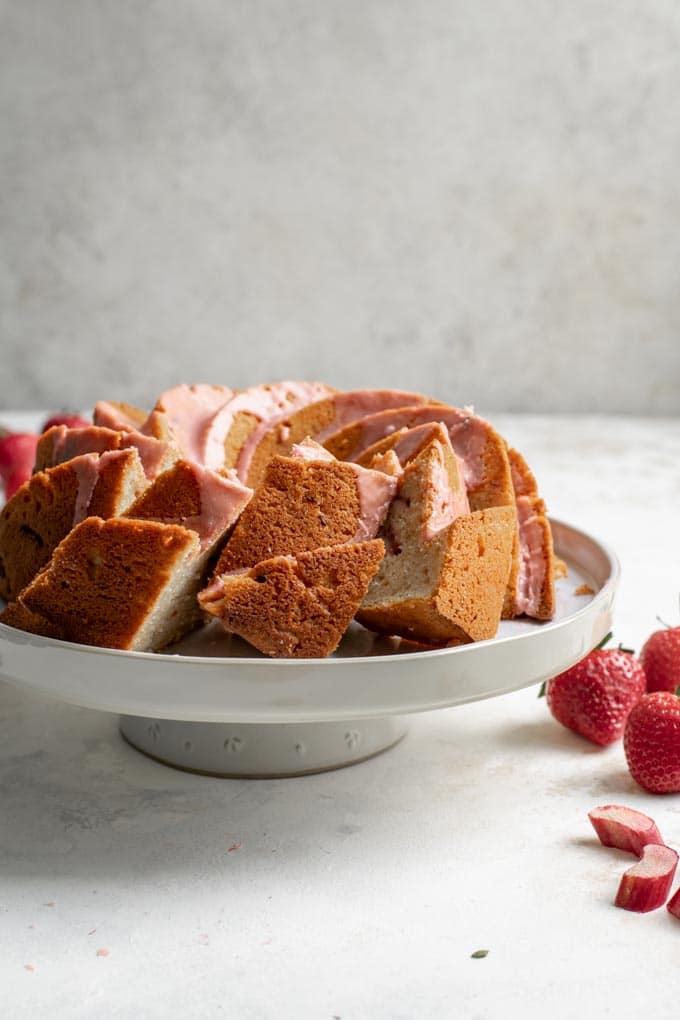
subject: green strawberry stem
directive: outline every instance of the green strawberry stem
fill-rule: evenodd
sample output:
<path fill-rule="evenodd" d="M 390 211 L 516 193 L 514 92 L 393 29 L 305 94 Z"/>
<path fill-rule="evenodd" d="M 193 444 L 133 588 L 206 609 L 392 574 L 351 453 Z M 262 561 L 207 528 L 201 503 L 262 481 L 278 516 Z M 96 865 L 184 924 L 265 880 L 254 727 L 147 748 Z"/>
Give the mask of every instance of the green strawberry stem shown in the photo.
<path fill-rule="evenodd" d="M 656 619 L 661 625 L 667 629 L 672 629 L 670 624 L 669 624 L 665 621 L 658 615 L 656 615 Z"/>
<path fill-rule="evenodd" d="M 601 650 L 609 642 L 612 637 L 613 632 L 609 632 L 592 651 Z"/>
<path fill-rule="evenodd" d="M 545 697 L 547 688 L 547 681 L 543 681 L 539 690 L 538 694 L 538 698 L 540 698 Z"/>

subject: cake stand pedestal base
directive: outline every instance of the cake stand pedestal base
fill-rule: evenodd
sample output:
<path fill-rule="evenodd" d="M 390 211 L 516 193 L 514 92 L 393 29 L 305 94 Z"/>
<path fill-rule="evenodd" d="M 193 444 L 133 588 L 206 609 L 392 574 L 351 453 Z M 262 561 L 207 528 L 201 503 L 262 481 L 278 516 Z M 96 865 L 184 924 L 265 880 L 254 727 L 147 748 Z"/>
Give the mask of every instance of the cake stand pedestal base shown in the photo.
<path fill-rule="evenodd" d="M 391 747 L 403 737 L 408 727 L 408 717 L 394 716 L 347 721 L 291 723 L 282 724 L 190 722 L 123 715 L 120 719 L 120 729 L 123 736 L 133 747 L 161 763 L 183 770 L 212 776 L 238 778 L 267 778 L 295 776 L 326 771 L 358 763 Z"/>

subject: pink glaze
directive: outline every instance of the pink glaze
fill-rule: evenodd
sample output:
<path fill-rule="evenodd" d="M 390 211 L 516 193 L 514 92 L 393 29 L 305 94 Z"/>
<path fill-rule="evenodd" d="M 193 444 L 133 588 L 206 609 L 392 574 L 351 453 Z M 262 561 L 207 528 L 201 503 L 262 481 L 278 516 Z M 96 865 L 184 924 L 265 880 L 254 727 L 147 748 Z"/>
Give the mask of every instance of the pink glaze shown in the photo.
<path fill-rule="evenodd" d="M 238 481 L 227 478 L 209 469 L 193 464 L 193 469 L 200 488 L 201 506 L 199 514 L 183 518 L 177 523 L 197 533 L 202 552 L 222 537 L 224 533 L 238 518 L 252 496 L 253 491 Z"/>
<path fill-rule="evenodd" d="M 355 464 L 347 464 L 352 468 L 356 481 L 360 505 L 360 518 L 357 531 L 354 537 L 354 542 L 365 541 L 374 538 L 385 519 L 391 503 L 395 496 L 398 478 L 378 470 L 368 469 Z M 317 442 L 308 437 L 300 443 L 292 446 L 291 457 L 309 462 L 335 462 L 336 458 Z"/>
<path fill-rule="evenodd" d="M 107 401 L 98 401 L 95 406 L 93 416 L 93 425 L 110 429 L 116 431 L 139 430 L 139 425 L 119 408 Z"/>
<path fill-rule="evenodd" d="M 194 463 L 205 464 L 210 425 L 215 415 L 234 395 L 232 390 L 226 387 L 207 384 L 199 384 L 191 385 L 181 384 L 162 393 L 157 401 L 153 411 L 165 414 L 174 437 L 183 455 Z M 223 459 L 216 467 L 222 467 Z"/>
<path fill-rule="evenodd" d="M 119 448 L 121 433 L 106 427 L 90 426 L 78 428 L 72 428 L 62 425 L 50 430 L 52 437 L 52 447 L 50 461 L 50 466 L 54 466 L 86 453 L 100 453 Z"/>
<path fill-rule="evenodd" d="M 317 434 L 316 438 L 322 441 L 349 425 L 364 417 L 395 408 L 417 406 L 426 403 L 426 398 L 421 394 L 395 390 L 376 390 L 366 389 L 335 394 L 332 398 L 335 412 L 333 421 Z"/>
<path fill-rule="evenodd" d="M 515 603 L 515 611 L 518 615 L 523 613 L 529 616 L 534 616 L 540 606 L 541 594 L 545 579 L 546 569 L 544 541 L 544 533 L 535 513 L 531 497 L 521 496 L 516 499 L 519 529 L 519 548 L 520 560 Z"/>
<path fill-rule="evenodd" d="M 326 462 L 331 462 L 337 459 L 321 445 L 309 437 L 307 437 L 301 442 L 292 446 L 289 456 L 295 459 L 307 461 Z"/>
<path fill-rule="evenodd" d="M 69 464 L 76 476 L 78 488 L 74 507 L 73 528 L 87 517 L 87 509 L 99 477 L 99 456 L 93 452 L 70 459 Z"/>
<path fill-rule="evenodd" d="M 313 382 L 285 381 L 267 386 L 257 386 L 236 395 L 222 410 L 213 423 L 215 450 L 208 459 L 208 465 L 219 450 L 223 456 L 224 441 L 238 413 L 243 413 L 254 416 L 259 422 L 245 441 L 239 454 L 236 470 L 240 479 L 246 482 L 254 452 L 264 436 L 272 427 L 280 423 L 285 425 L 286 419 L 297 411 L 330 395 L 331 391 L 326 385 Z"/>
<path fill-rule="evenodd" d="M 123 435 L 120 442 L 120 449 L 133 448 L 137 450 L 145 474 L 150 481 L 154 480 L 161 469 L 167 469 L 170 450 L 173 454 L 173 458 L 177 457 L 177 449 L 170 444 L 138 432 L 130 432 Z"/>
<path fill-rule="evenodd" d="M 398 482 L 397 478 L 379 471 L 362 468 L 357 465 L 352 465 L 355 472 L 360 504 L 360 518 L 354 542 L 366 541 L 374 538 L 385 519 L 396 492 Z"/>
<path fill-rule="evenodd" d="M 434 422 L 421 425 L 411 429 L 399 429 L 399 437 L 392 447 L 403 468 L 429 441 L 436 439 L 450 446 L 450 442 L 446 426 L 440 422 Z"/>
<path fill-rule="evenodd" d="M 446 466 L 444 450 L 442 443 L 436 441 L 435 446 L 438 454 L 436 463 L 432 468 L 430 480 L 434 493 L 433 503 L 431 512 L 424 526 L 424 541 L 431 541 L 438 533 L 449 525 L 459 516 L 470 513 L 469 504 L 466 491 L 460 478 L 454 479 L 454 485 Z M 445 440 L 448 446 L 448 435 Z"/>
<path fill-rule="evenodd" d="M 118 449 L 136 448 L 146 475 L 151 480 L 156 477 L 158 470 L 166 458 L 169 448 L 168 444 L 135 431 L 115 431 L 106 427 L 92 426 L 71 429 L 64 426 L 57 426 L 53 431 L 51 460 L 50 465 L 54 466 L 87 453 L 101 453 Z"/>
<path fill-rule="evenodd" d="M 367 417 L 360 422 L 362 428 L 360 441 L 351 453 L 351 459 L 356 459 L 370 446 L 396 431 L 405 427 L 411 429 L 424 424 L 441 422 L 446 427 L 454 451 L 463 463 L 463 477 L 468 491 L 476 487 L 484 478 L 484 463 L 483 456 L 492 427 L 482 418 L 469 416 L 464 410 L 433 405 L 420 406 L 414 406 L 385 411 Z"/>

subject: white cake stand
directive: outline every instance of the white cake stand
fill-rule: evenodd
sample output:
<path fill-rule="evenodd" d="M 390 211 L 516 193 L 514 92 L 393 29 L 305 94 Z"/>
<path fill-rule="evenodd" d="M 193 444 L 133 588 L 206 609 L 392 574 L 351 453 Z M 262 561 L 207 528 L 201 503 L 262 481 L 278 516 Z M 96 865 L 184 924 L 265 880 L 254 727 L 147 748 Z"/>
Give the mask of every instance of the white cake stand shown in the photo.
<path fill-rule="evenodd" d="M 393 745 L 405 734 L 410 714 L 496 696 L 549 679 L 583 657 L 608 632 L 619 570 L 615 555 L 595 539 L 565 524 L 552 521 L 556 551 L 569 565 L 569 576 L 558 581 L 556 619 L 544 624 L 521 620 L 502 623 L 497 638 L 476 644 L 430 651 L 409 651 L 397 639 L 381 638 L 354 624 L 330 659 L 274 660 L 259 655 L 243 641 L 225 635 L 217 623 L 201 629 L 165 654 L 115 651 L 34 636 L 0 624 L 0 675 L 15 684 L 73 704 L 120 714 L 123 737 L 140 751 L 168 765 L 210 775 L 237 777 L 293 776 L 357 763 Z M 585 584 L 591 592 L 575 594 Z"/>

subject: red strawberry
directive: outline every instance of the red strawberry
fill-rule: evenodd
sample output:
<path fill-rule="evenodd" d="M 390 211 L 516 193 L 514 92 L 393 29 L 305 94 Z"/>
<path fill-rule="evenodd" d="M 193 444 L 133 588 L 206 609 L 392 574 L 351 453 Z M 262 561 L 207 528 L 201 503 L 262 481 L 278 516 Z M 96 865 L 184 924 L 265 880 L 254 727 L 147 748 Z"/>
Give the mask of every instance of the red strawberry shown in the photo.
<path fill-rule="evenodd" d="M 553 715 L 560 723 L 599 745 L 608 744 L 621 737 L 628 713 L 645 691 L 645 677 L 641 666 L 631 653 L 620 649 L 605 650 L 598 648 L 572 667 L 548 682 L 546 690 L 548 705 Z"/>
<path fill-rule="evenodd" d="M 624 750 L 631 775 L 646 790 L 655 793 L 680 792 L 680 699 L 674 693 L 657 691 L 643 696 L 633 708 L 626 724 L 624 736 Z"/>
<path fill-rule="evenodd" d="M 44 424 L 42 428 L 42 432 L 46 431 L 50 428 L 54 426 L 64 425 L 69 428 L 78 428 L 90 426 L 92 422 L 85 419 L 79 415 L 65 412 L 55 414 L 49 417 Z"/>
<path fill-rule="evenodd" d="M 647 912 L 661 907 L 665 902 L 671 887 L 678 860 L 678 854 L 672 849 L 664 845 L 650 844 L 643 848 L 641 859 L 629 869 L 622 876 L 615 901 L 615 905 L 624 909 L 637 912 Z"/>
<path fill-rule="evenodd" d="M 35 460 L 38 435 L 26 433 L 8 433 L 0 438 L 0 477 L 5 485 L 5 495 L 8 500 L 24 482 L 28 480 L 31 476 Z"/>
<path fill-rule="evenodd" d="M 641 650 L 640 659 L 647 678 L 647 692 L 664 691 L 675 692 L 680 684 L 680 627 L 668 628 L 653 633 L 648 639 Z"/>

